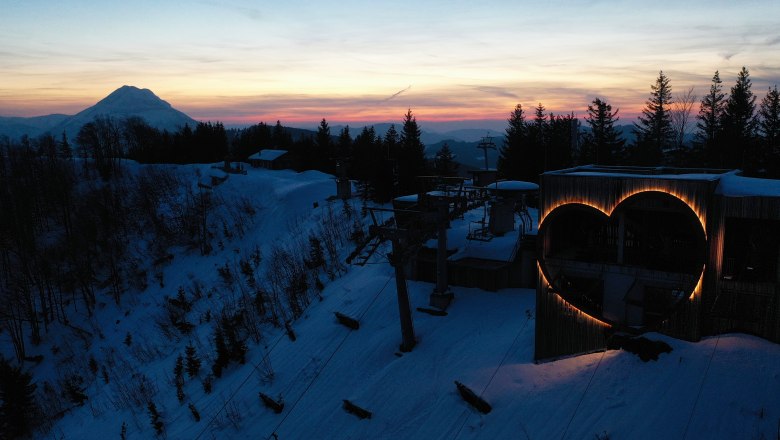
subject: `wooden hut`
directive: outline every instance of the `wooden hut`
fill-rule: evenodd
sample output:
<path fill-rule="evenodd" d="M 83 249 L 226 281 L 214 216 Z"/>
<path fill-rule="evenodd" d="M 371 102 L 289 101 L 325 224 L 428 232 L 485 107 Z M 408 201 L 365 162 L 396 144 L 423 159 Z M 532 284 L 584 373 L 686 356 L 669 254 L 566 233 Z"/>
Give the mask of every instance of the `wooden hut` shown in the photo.
<path fill-rule="evenodd" d="M 537 291 L 535 359 L 544 359 L 604 349 L 609 337 L 616 332 L 640 333 L 646 331 L 659 331 L 694 342 L 703 336 L 730 331 L 744 331 L 780 342 L 780 306 L 778 285 L 780 242 L 780 181 L 744 178 L 736 171 L 692 169 L 584 166 L 546 173 L 541 176 L 538 242 L 539 277 Z"/>
<path fill-rule="evenodd" d="M 287 150 L 264 149 L 250 156 L 249 155 L 248 159 L 251 166 L 255 168 L 263 168 L 275 170 L 290 168 L 291 164 L 290 155 Z"/>

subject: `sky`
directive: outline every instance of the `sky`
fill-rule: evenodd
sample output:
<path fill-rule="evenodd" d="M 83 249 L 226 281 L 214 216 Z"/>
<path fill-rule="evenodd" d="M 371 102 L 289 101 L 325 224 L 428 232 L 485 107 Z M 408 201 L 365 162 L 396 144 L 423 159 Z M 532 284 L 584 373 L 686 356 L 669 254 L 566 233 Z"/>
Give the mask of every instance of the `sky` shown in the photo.
<path fill-rule="evenodd" d="M 621 120 L 630 121 L 640 112 L 661 69 L 670 78 L 674 95 L 692 88 L 699 97 L 706 93 L 715 70 L 719 70 L 726 90 L 732 86 L 742 65 L 749 69 L 758 101 L 780 80 L 780 0 L 570 1 L 471 0 L 283 1 L 69 0 L 4 0 L 0 20 L 0 116 L 33 116 L 54 113 L 73 114 L 95 103 L 124 84 L 146 88 L 194 118 L 235 124 L 280 121 L 289 125 L 315 123 L 325 117 L 330 123 L 398 122 L 410 108 L 420 122 L 469 121 L 479 126 L 490 120 L 505 121 L 516 104 L 522 104 L 529 115 L 540 102 L 548 112 L 586 115 L 587 105 L 598 96 L 620 111 Z"/>

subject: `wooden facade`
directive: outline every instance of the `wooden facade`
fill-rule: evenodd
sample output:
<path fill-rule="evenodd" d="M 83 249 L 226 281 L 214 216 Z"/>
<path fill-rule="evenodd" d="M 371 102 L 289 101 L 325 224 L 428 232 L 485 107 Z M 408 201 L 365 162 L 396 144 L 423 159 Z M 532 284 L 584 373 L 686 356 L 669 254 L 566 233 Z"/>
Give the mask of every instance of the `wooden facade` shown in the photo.
<path fill-rule="evenodd" d="M 759 182 L 738 176 L 735 171 L 585 166 L 542 174 L 541 180 L 538 259 L 540 268 L 537 290 L 537 305 L 535 358 L 539 360 L 605 349 L 609 336 L 616 332 L 640 333 L 646 331 L 658 331 L 683 339 L 695 341 L 706 335 L 735 331 L 751 333 L 780 343 L 780 257 L 779 229 L 780 225 L 780 182 Z M 744 185 L 748 190 L 735 195 L 724 189 L 723 180 L 737 187 Z M 750 235 L 765 230 L 772 238 L 754 239 Z M 751 184 L 761 189 L 755 195 L 750 194 Z"/>

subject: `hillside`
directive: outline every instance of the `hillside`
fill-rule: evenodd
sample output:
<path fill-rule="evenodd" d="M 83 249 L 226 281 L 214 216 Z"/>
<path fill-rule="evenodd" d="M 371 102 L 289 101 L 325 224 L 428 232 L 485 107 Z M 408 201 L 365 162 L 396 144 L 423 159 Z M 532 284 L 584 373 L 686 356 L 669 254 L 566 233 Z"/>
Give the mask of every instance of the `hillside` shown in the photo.
<path fill-rule="evenodd" d="M 236 268 L 259 248 L 264 256 L 255 271 L 268 279 L 286 266 L 272 266 L 274 249 L 305 252 L 308 237 L 324 225 L 347 223 L 360 217 L 359 201 L 347 206 L 326 199 L 336 191 L 332 176 L 321 173 L 249 169 L 247 175 L 233 175 L 212 190 L 228 206 L 246 197 L 257 213 L 245 223 L 244 235 L 217 233 L 213 252 L 203 257 L 194 249 L 176 248 L 145 291 L 127 291 L 119 307 L 104 293 L 95 315 L 75 314 L 69 324 L 50 329 L 42 345 L 29 348 L 29 355 L 43 355 L 41 364 L 26 363 L 41 390 L 77 373 L 83 377 L 87 399 L 82 406 L 65 402 L 50 431 L 38 438 L 87 439 L 119 438 L 123 423 L 129 440 L 155 437 L 146 401 L 154 401 L 168 439 L 255 438 L 425 439 L 516 438 L 535 439 L 774 438 L 780 422 L 780 346 L 748 335 L 725 335 L 693 344 L 654 334 L 649 337 L 666 341 L 674 350 L 647 364 L 625 351 L 610 351 L 539 364 L 533 362 L 535 292 L 524 288 L 491 292 L 457 287 L 447 317 L 413 312 L 418 345 L 410 353 L 399 353 L 400 333 L 393 271 L 386 259 L 389 247 L 380 248 L 367 266 L 321 268 L 316 277 L 324 284 L 321 293 L 311 286 L 313 301 L 291 325 L 295 340 L 284 329 L 262 322 L 259 342 L 249 338 L 245 364 L 231 362 L 207 394 L 202 387 L 215 357 L 214 329 L 219 310 L 242 301 L 244 283 L 227 281 L 222 267 Z M 185 316 L 195 327 L 185 335 L 164 327 L 166 306 L 181 286 L 192 306 Z M 183 379 L 184 400 L 177 399 L 173 366 L 188 344 L 195 346 L 204 364 L 198 374 Z M 482 415 L 462 400 L 453 384 L 457 379 L 492 404 L 492 412 Z M 166 167 L 193 183 L 216 172 L 207 165 Z M 431 284 L 409 281 L 412 308 L 427 305 Z M 258 392 L 284 400 L 284 410 L 278 415 L 261 404 Z M 343 409 L 344 398 L 371 412 L 371 418 L 361 419 Z M 335 311 L 358 319 L 361 327 L 354 331 L 336 323 Z M 336 250 L 342 262 L 352 246 L 343 238 Z M 8 334 L 0 333 L 4 355 L 9 356 Z M 145 167 L 130 162 L 132 173 Z M 196 421 L 189 404 L 198 410 L 200 421 Z M 95 359 L 95 373 L 91 373 L 90 358 Z"/>

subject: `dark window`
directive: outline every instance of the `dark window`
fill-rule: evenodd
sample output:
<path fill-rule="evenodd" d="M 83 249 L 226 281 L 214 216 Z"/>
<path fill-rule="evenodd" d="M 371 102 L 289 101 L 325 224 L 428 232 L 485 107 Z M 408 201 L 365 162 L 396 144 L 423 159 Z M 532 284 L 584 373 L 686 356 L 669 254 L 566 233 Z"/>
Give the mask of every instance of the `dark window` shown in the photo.
<path fill-rule="evenodd" d="M 726 279 L 748 282 L 776 282 L 778 278 L 778 255 L 780 248 L 780 221 L 751 219 L 727 218 L 725 224 L 723 263 L 722 276 Z"/>

